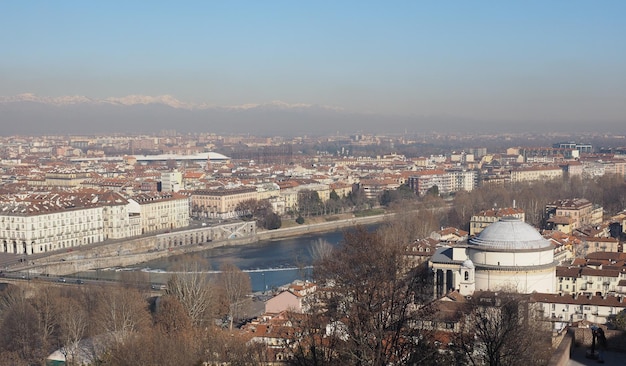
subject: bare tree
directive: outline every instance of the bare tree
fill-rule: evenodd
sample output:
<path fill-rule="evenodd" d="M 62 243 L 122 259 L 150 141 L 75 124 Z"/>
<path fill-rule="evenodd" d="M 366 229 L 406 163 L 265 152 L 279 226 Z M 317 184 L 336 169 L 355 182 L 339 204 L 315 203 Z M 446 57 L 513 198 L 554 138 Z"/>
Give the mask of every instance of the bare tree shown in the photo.
<path fill-rule="evenodd" d="M 61 298 L 58 290 L 50 287 L 46 287 L 37 291 L 37 295 L 32 300 L 33 308 L 37 311 L 40 332 L 44 348 L 49 349 L 52 345 L 56 343 L 54 338 L 58 335 L 59 327 L 59 302 Z"/>
<path fill-rule="evenodd" d="M 11 353 L 18 359 L 25 361 L 29 364 L 37 364 L 39 359 L 40 360 L 46 356 L 46 350 L 43 348 L 42 339 L 39 327 L 37 313 L 33 306 L 26 300 L 22 300 L 13 303 L 3 314 L 2 320 L 0 324 L 0 354 Z"/>
<path fill-rule="evenodd" d="M 320 238 L 309 248 L 311 259 L 315 262 L 323 260 L 327 258 L 332 255 L 333 251 L 333 246 L 327 241 Z"/>
<path fill-rule="evenodd" d="M 412 322 L 426 307 L 418 309 L 414 305 L 416 277 L 401 272 L 405 242 L 384 241 L 378 233 L 372 233 L 361 227 L 352 232 L 346 232 L 344 243 L 331 255 L 314 265 L 314 276 L 319 286 L 326 288 L 316 292 L 317 298 L 312 301 L 311 320 L 309 324 L 319 327 L 318 330 L 305 328 L 304 333 L 310 335 L 306 344 L 299 349 L 296 358 L 300 364 L 325 364 L 332 361 L 337 363 L 383 365 L 394 363 L 405 363 L 414 358 L 419 359 L 426 354 L 436 360 L 436 353 Z M 333 350 L 328 350 L 328 344 L 332 344 Z"/>
<path fill-rule="evenodd" d="M 140 292 L 134 289 L 126 288 L 105 288 L 99 294 L 99 303 L 97 311 L 95 315 L 95 324 L 102 332 L 110 334 L 116 343 L 122 343 L 131 333 L 143 330 L 150 324 L 150 320 L 147 300 Z"/>
<path fill-rule="evenodd" d="M 77 298 L 63 298 L 59 305 L 60 310 L 58 315 L 59 325 L 59 340 L 62 346 L 62 353 L 65 355 L 68 365 L 72 365 L 79 364 L 78 356 L 81 352 L 80 343 L 86 335 L 89 320 L 88 315 L 82 303 Z"/>
<path fill-rule="evenodd" d="M 164 295 L 157 299 L 155 312 L 153 317 L 156 328 L 168 334 L 181 332 L 185 332 L 191 329 L 192 327 L 191 321 L 184 307 L 174 296 L 168 295 Z"/>
<path fill-rule="evenodd" d="M 258 199 L 249 199 L 239 202 L 235 208 L 235 212 L 236 212 L 240 219 L 249 220 L 253 220 L 255 212 L 258 205 Z"/>
<path fill-rule="evenodd" d="M 205 268 L 209 268 L 205 261 L 197 258 L 194 258 L 189 261 L 182 263 L 176 268 L 177 272 L 172 275 L 168 280 L 166 293 L 175 297 L 181 303 L 188 315 L 193 325 L 199 325 L 215 314 L 217 310 L 219 300 L 215 285 L 209 277 Z"/>
<path fill-rule="evenodd" d="M 25 292 L 23 288 L 10 284 L 0 293 L 0 317 L 3 316 L 3 313 L 12 307 L 14 304 L 23 302 L 26 298 Z"/>
<path fill-rule="evenodd" d="M 220 284 L 224 291 L 229 307 L 228 313 L 230 318 L 229 327 L 232 331 L 233 323 L 235 318 L 239 319 L 242 310 L 245 305 L 247 297 L 251 292 L 251 286 L 250 277 L 233 264 L 231 263 L 225 263 L 221 265 Z"/>
<path fill-rule="evenodd" d="M 140 334 L 136 333 L 131 335 L 124 343 L 113 345 L 107 353 L 100 361 L 100 365 L 123 366 L 137 366 L 170 365 L 190 366 L 199 365 L 207 359 L 204 349 L 206 335 L 199 333 L 191 332 L 167 334 L 150 327 Z"/>
<path fill-rule="evenodd" d="M 474 365 L 509 366 L 520 365 L 537 365 L 546 364 L 551 352 L 550 333 L 535 317 L 527 296 L 509 292 L 500 292 L 496 293 L 480 293 L 467 303 L 467 307 L 463 311 L 466 319 L 460 332 L 457 341 L 468 362 Z"/>

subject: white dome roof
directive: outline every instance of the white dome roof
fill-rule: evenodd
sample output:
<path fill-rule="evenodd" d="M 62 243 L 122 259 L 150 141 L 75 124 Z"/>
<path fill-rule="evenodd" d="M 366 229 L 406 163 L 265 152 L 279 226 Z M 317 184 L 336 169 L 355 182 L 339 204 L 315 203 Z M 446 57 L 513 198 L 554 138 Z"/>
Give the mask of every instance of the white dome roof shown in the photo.
<path fill-rule="evenodd" d="M 475 268 L 474 264 L 471 259 L 466 259 L 462 264 L 462 268 L 474 269 Z"/>
<path fill-rule="evenodd" d="M 551 247 L 551 243 L 540 235 L 538 231 L 530 225 L 514 217 L 503 217 L 498 221 L 486 227 L 477 237 L 470 239 L 469 243 L 475 245 L 486 248 L 506 250 L 511 250 L 538 249 Z"/>

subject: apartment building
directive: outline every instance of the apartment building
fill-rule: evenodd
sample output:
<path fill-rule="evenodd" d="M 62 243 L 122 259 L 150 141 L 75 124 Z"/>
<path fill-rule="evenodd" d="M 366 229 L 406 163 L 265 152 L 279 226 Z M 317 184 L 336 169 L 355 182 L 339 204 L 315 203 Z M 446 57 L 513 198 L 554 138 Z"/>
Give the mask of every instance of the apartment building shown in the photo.
<path fill-rule="evenodd" d="M 91 173 L 84 171 L 79 171 L 71 169 L 63 170 L 65 169 L 57 169 L 49 172 L 45 174 L 45 182 L 46 186 L 53 187 L 78 187 L 83 182 L 91 177 Z"/>
<path fill-rule="evenodd" d="M 607 320 L 626 309 L 626 301 L 624 301 L 624 296 L 603 296 L 587 295 L 585 296 L 576 294 L 570 295 L 561 294 L 535 293 L 530 297 L 537 305 L 543 317 L 552 321 L 556 329 L 560 329 L 569 323 L 585 320 L 591 323 L 601 324 L 605 324 Z"/>
<path fill-rule="evenodd" d="M 386 190 L 390 191 L 399 188 L 401 184 L 397 180 L 391 179 L 364 179 L 359 182 L 359 188 L 363 190 L 364 194 L 367 199 L 376 199 L 382 195 Z"/>
<path fill-rule="evenodd" d="M 556 268 L 557 286 L 557 290 L 562 293 L 571 294 L 579 293 L 597 295 L 601 296 L 610 293 L 616 293 L 618 284 L 623 278 L 626 279 L 626 274 L 617 269 L 612 269 L 594 268 L 586 266 L 582 267 L 572 266 L 564 266 Z"/>
<path fill-rule="evenodd" d="M 520 208 L 510 207 L 504 208 L 494 208 L 487 210 L 482 211 L 472 216 L 470 222 L 470 235 L 474 236 L 478 234 L 485 228 L 491 224 L 496 222 L 500 220 L 501 218 L 509 216 L 516 217 L 525 223 L 525 214 L 524 210 Z"/>
<path fill-rule="evenodd" d="M 451 185 L 452 183 L 451 192 L 465 191 L 469 192 L 473 190 L 477 185 L 478 177 L 477 171 L 473 170 L 450 169 L 445 172 L 451 176 Z"/>
<path fill-rule="evenodd" d="M 338 183 L 332 183 L 329 185 L 329 189 L 334 192 L 341 198 L 347 197 L 348 195 L 352 193 L 352 184 L 345 183 L 341 182 L 336 182 Z"/>
<path fill-rule="evenodd" d="M 237 217 L 236 207 L 243 201 L 258 199 L 257 190 L 255 187 L 238 187 L 236 188 L 221 188 L 209 190 L 196 190 L 191 193 L 191 208 L 193 217 L 199 217 L 225 219 Z"/>
<path fill-rule="evenodd" d="M 139 215 L 140 225 L 140 234 L 144 234 L 170 230 L 185 227 L 189 225 L 190 215 L 190 206 L 188 197 L 177 193 L 172 193 L 148 192 L 135 195 L 129 199 L 129 215 Z"/>
<path fill-rule="evenodd" d="M 547 229 L 555 229 L 563 232 L 569 234 L 586 225 L 601 225 L 603 218 L 603 211 L 602 207 L 592 204 L 589 200 L 582 198 L 558 200 L 546 205 L 545 211 L 548 218 L 547 225 Z"/>
<path fill-rule="evenodd" d="M 473 170 L 449 169 L 450 170 L 436 169 L 418 171 L 408 178 L 408 185 L 415 191 L 418 196 L 424 196 L 428 191 L 436 185 L 440 194 L 447 194 L 463 190 L 467 191 L 471 191 L 477 186 L 477 172 Z"/>
<path fill-rule="evenodd" d="M 555 179 L 563 177 L 563 171 L 560 167 L 556 166 L 538 166 L 534 167 L 528 167 L 512 169 L 510 173 L 511 177 L 510 180 L 512 183 L 523 182 L 529 182 L 543 180 L 548 180 Z"/>
<path fill-rule="evenodd" d="M 170 171 L 166 172 L 161 172 L 161 192 L 176 192 L 180 191 L 183 186 L 183 174 L 178 171 Z"/>
<path fill-rule="evenodd" d="M 566 176 L 571 177 L 577 176 L 579 177 L 583 175 L 583 166 L 581 162 L 579 161 L 569 161 L 559 165 L 563 171 Z"/>
<path fill-rule="evenodd" d="M 418 172 L 413 176 L 409 177 L 408 184 L 414 190 L 418 196 L 424 196 L 428 191 L 430 189 L 436 186 L 440 194 L 443 193 L 448 193 L 451 189 L 451 176 L 446 175 L 444 170 L 434 169 L 432 170 L 423 170 Z"/>
<path fill-rule="evenodd" d="M 582 243 L 580 244 L 585 245 L 586 253 L 603 252 L 613 252 L 615 253 L 619 252 L 620 247 L 620 243 L 618 239 L 614 238 L 606 237 L 595 237 L 581 236 L 580 239 Z"/>
<path fill-rule="evenodd" d="M 6 197 L 0 205 L 0 252 L 28 255 L 77 246 L 102 241 L 104 237 L 104 204 L 99 202 L 96 195 L 61 193 L 50 193 L 48 194 L 32 194 L 12 197 L 9 201 Z"/>
<path fill-rule="evenodd" d="M 103 239 L 121 239 L 141 235 L 141 224 L 140 215 L 129 213 L 129 201 L 121 194 L 110 191 L 99 195 L 99 201 L 103 205 Z"/>

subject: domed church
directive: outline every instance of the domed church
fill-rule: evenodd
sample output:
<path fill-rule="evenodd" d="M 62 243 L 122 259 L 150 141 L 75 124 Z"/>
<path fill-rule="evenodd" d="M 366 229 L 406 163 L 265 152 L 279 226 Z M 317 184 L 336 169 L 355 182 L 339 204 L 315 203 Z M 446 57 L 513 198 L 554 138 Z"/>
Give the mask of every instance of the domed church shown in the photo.
<path fill-rule="evenodd" d="M 538 292 L 545 293 L 554 293 L 556 282 L 555 270 L 557 263 L 554 258 L 554 247 L 551 242 L 541 236 L 536 229 L 517 218 L 505 217 L 487 227 L 477 236 L 471 239 L 467 243 L 438 248 L 428 263 L 434 275 L 434 294 L 437 298 L 452 290 L 457 290 L 464 296 L 472 295 L 476 291 L 492 291 L 505 290 L 526 293 Z"/>

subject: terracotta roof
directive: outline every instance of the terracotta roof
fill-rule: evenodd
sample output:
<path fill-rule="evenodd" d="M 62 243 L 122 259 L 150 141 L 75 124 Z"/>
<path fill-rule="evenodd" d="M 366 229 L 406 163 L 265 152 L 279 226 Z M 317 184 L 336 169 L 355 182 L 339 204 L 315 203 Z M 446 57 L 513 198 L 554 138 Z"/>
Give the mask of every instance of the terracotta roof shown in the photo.
<path fill-rule="evenodd" d="M 619 271 L 603 269 L 596 269 L 587 267 L 583 267 L 581 271 L 581 275 L 591 276 L 612 277 L 619 277 Z"/>
<path fill-rule="evenodd" d="M 626 308 L 626 301 L 624 301 L 623 297 L 615 296 L 606 296 L 606 298 L 599 296 L 572 295 L 539 293 L 531 293 L 531 299 L 536 302 L 549 303 L 555 303 L 575 305 L 586 305 L 609 306 L 624 308 Z"/>
<path fill-rule="evenodd" d="M 569 267 L 557 266 L 556 269 L 556 276 L 559 277 L 569 277 L 573 278 L 580 277 L 581 268 L 577 267 Z"/>

